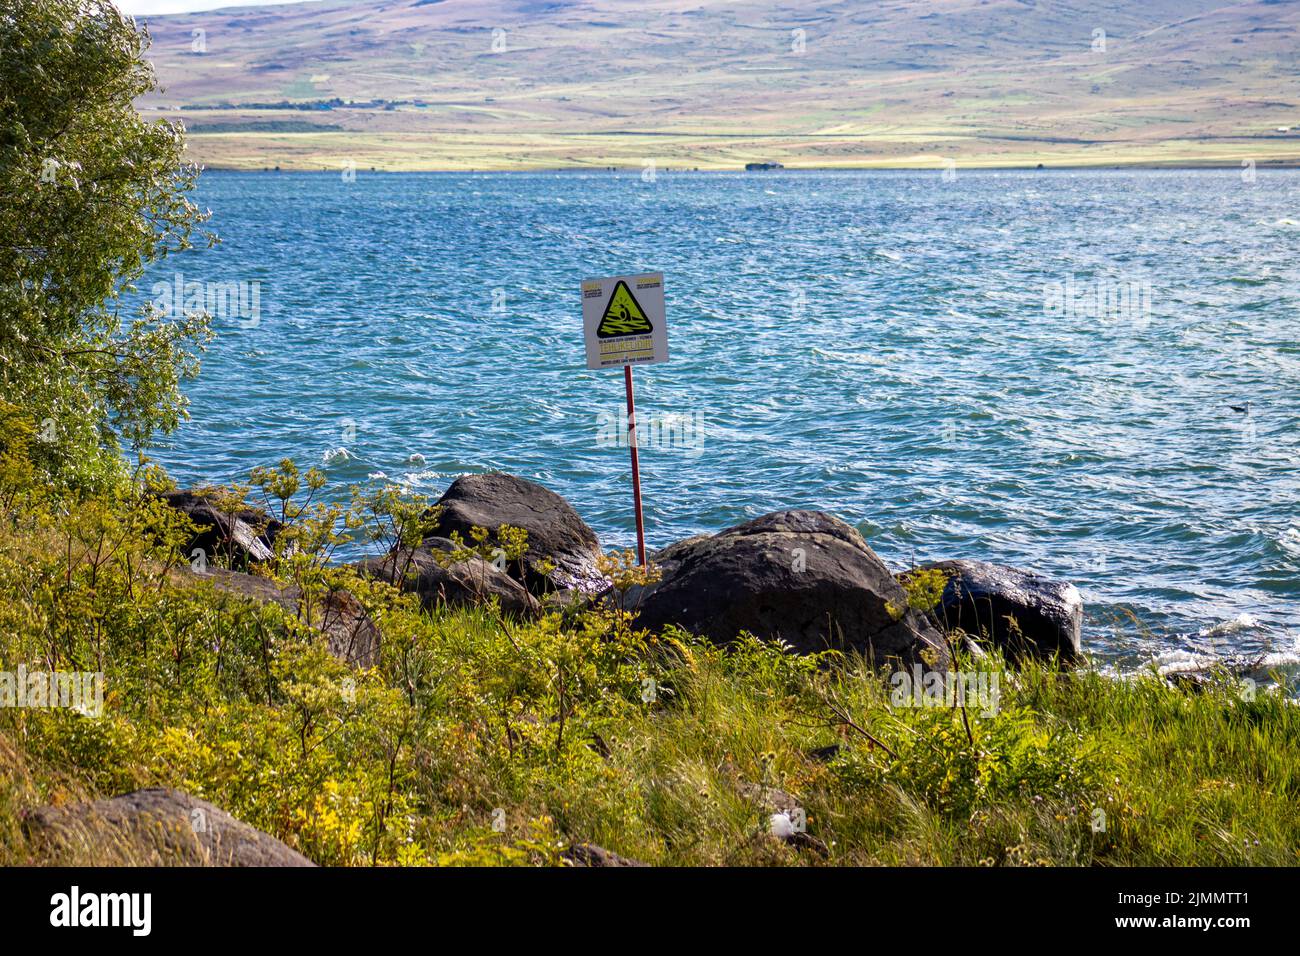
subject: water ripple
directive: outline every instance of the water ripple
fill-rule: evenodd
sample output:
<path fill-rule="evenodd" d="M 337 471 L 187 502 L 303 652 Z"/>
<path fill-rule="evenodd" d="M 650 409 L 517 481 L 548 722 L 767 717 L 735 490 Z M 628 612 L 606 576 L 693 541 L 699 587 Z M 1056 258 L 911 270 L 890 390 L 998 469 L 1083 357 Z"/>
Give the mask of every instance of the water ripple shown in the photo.
<path fill-rule="evenodd" d="M 611 547 L 632 540 L 626 450 L 598 442 L 600 416 L 622 407 L 621 376 L 583 369 L 578 284 L 588 275 L 664 270 L 673 361 L 638 372 L 639 412 L 697 415 L 703 445 L 645 449 L 641 459 L 652 545 L 788 506 L 825 507 L 857 525 L 891 564 L 961 555 L 1023 564 L 1076 582 L 1089 603 L 1090 644 L 1116 659 L 1199 653 L 1208 633 L 1244 651 L 1291 649 L 1300 630 L 1300 433 L 1300 347 L 1294 323 L 1300 279 L 1300 173 L 1267 170 L 1248 186 L 1233 172 L 965 172 L 948 184 L 936 173 L 659 174 L 651 184 L 634 174 L 362 174 L 350 185 L 331 175 L 206 174 L 200 189 L 224 244 L 172 259 L 140 288 L 183 271 L 189 280 L 262 282 L 260 323 L 249 329 L 222 315 L 201 378 L 189 387 L 193 418 L 159 453 L 181 481 L 246 479 L 249 468 L 288 455 L 327 468 L 334 490 L 380 473 L 435 495 L 458 474 L 497 467 L 538 479 L 568 497 Z M 1137 317 L 1055 315 L 1043 305 L 1051 284 L 1107 280 L 1148 282 L 1150 308 Z"/>

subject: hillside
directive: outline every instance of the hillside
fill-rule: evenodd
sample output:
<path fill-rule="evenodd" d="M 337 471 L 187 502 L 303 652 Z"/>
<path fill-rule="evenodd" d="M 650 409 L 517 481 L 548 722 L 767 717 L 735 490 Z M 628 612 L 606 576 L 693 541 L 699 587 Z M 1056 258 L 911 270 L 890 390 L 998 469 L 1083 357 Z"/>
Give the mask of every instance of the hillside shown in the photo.
<path fill-rule="evenodd" d="M 1036 2 L 1032 0 L 905 0 L 868 4 L 827 0 L 652 0 L 632 6 L 612 0 L 372 0 L 360 3 L 327 1 L 149 18 L 153 58 L 164 90 L 141 105 L 153 115 L 182 116 L 190 129 L 192 157 L 210 165 L 239 167 L 428 169 L 641 166 L 733 168 L 758 159 L 798 166 L 939 165 L 947 157 L 962 165 L 1276 162 L 1300 159 L 1300 128 L 1300 3 L 1179 0 Z"/>

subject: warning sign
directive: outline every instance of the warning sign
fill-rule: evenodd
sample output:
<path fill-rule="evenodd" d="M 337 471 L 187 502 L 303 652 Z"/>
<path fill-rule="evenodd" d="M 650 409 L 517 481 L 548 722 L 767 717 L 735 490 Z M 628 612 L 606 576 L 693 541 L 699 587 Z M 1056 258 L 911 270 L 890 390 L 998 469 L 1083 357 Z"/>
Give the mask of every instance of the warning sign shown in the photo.
<path fill-rule="evenodd" d="M 605 338 L 636 334 L 652 334 L 652 325 L 639 304 L 628 288 L 625 281 L 619 279 L 609 299 L 597 330 L 598 337 Z"/>
<path fill-rule="evenodd" d="M 668 357 L 662 272 L 638 275 L 585 280 L 582 284 L 584 327 L 588 368 L 594 369 L 666 361 Z"/>

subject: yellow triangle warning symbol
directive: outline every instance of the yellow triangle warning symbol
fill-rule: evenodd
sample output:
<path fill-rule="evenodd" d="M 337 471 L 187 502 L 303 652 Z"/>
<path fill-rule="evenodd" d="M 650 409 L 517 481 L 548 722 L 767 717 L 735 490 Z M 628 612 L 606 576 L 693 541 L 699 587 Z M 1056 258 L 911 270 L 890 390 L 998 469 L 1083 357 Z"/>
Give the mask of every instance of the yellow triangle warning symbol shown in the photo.
<path fill-rule="evenodd" d="M 597 337 L 606 338 L 638 334 L 648 334 L 652 332 L 652 325 L 625 282 L 621 280 L 616 284 L 597 329 Z"/>

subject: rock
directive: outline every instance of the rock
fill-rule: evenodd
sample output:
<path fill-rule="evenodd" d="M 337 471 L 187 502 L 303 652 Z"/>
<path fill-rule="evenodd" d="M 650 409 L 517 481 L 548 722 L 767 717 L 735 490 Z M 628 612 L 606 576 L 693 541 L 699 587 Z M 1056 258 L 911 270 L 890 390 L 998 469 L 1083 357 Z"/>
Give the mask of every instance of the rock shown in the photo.
<path fill-rule="evenodd" d="M 713 538 L 709 533 L 695 535 L 648 554 L 648 562 L 659 571 L 659 580 L 647 586 L 634 585 L 626 590 L 621 600 L 623 609 L 632 612 L 639 612 L 647 599 L 664 581 L 673 576 L 680 567 L 684 559 Z M 602 593 L 600 598 L 618 604 L 618 594 L 611 588 Z"/>
<path fill-rule="evenodd" d="M 381 558 L 372 558 L 352 566 L 364 575 L 389 582 L 416 593 L 425 607 L 432 609 L 439 604 L 458 605 L 479 605 L 494 597 L 498 599 L 502 611 L 520 617 L 534 614 L 539 608 L 538 602 L 527 589 L 504 572 L 476 556 L 446 568 L 438 563 L 432 550 L 452 551 L 454 547 L 449 539 L 429 538 L 419 549 L 398 551 Z"/>
<path fill-rule="evenodd" d="M 855 529 L 835 517 L 817 511 L 793 510 L 769 514 L 711 536 L 697 536 L 664 549 L 653 557 L 663 570 L 662 580 L 629 597 L 630 606 L 640 606 L 636 626 L 656 630 L 674 624 L 723 644 L 745 630 L 764 640 L 783 640 L 800 653 L 832 648 L 861 651 L 878 666 L 946 665 L 948 654 L 944 640 L 924 616 L 906 606 L 906 594 L 882 561 L 874 554 Z"/>
<path fill-rule="evenodd" d="M 330 652 L 338 659 L 351 665 L 364 668 L 379 664 L 381 635 L 366 611 L 352 593 L 343 589 L 330 590 L 314 596 L 312 601 L 304 602 L 302 590 L 295 586 L 283 586 L 265 577 L 211 567 L 206 573 L 199 573 L 189 569 L 182 569 L 183 579 L 189 582 L 209 581 L 217 591 L 237 598 L 265 603 L 275 603 L 296 615 L 310 614 L 310 624 L 325 636 Z"/>
<path fill-rule="evenodd" d="M 537 596 L 553 590 L 575 589 L 587 593 L 597 593 L 607 585 L 594 564 L 601 553 L 597 536 L 565 499 L 538 484 L 502 473 L 463 476 L 455 481 L 437 503 L 442 509 L 431 535 L 446 538 L 457 531 L 467 544 L 471 542 L 470 531 L 475 526 L 486 528 L 495 542 L 497 528 L 503 523 L 528 531 L 528 545 L 522 573 L 513 561 L 507 571 Z M 539 564 L 548 559 L 556 565 L 549 580 L 538 571 Z"/>
<path fill-rule="evenodd" d="M 211 803 L 170 788 L 149 788 L 108 799 L 66 806 L 46 806 L 27 812 L 22 823 L 41 854 L 58 865 L 105 866 L 241 866 L 310 867 L 316 864 L 282 842 L 237 819 Z"/>
<path fill-rule="evenodd" d="M 1192 693 L 1199 693 L 1209 689 L 1215 685 L 1212 677 L 1202 672 L 1190 671 L 1176 671 L 1163 674 L 1164 678 L 1170 687 Z"/>
<path fill-rule="evenodd" d="M 939 602 L 933 610 L 934 617 L 949 631 L 959 629 L 974 639 L 986 641 L 999 649 L 1012 661 L 1028 657 L 1050 659 L 1058 655 L 1062 663 L 1073 664 L 1082 660 L 1081 635 L 1083 608 L 1080 594 L 1072 584 L 1056 581 L 1015 568 L 971 560 L 950 560 L 923 565 L 916 570 L 938 569 L 949 577 Z"/>
<path fill-rule="evenodd" d="M 319 618 L 313 617 L 312 624 L 326 636 L 330 652 L 338 659 L 348 664 L 362 668 L 377 666 L 380 662 L 381 634 L 360 602 L 351 592 L 344 589 L 336 589 L 325 593 L 319 607 Z"/>
<path fill-rule="evenodd" d="M 201 489 L 192 491 L 174 491 L 161 493 L 160 498 L 169 506 L 187 515 L 197 527 L 196 533 L 182 549 L 188 560 L 195 549 L 202 549 L 207 563 L 212 564 L 219 558 L 226 558 L 232 567 L 246 568 L 252 563 L 269 560 L 272 556 L 272 545 L 283 526 L 264 512 L 243 506 L 230 509 L 221 504 L 216 489 Z"/>
<path fill-rule="evenodd" d="M 829 857 L 829 849 L 825 842 L 802 829 L 796 829 L 795 825 L 787 814 L 779 812 L 770 815 L 768 837 L 795 849 L 802 851 L 810 851 L 824 859 Z"/>
<path fill-rule="evenodd" d="M 838 743 L 816 748 L 807 751 L 807 756 L 811 759 L 823 763 L 827 763 L 833 760 L 840 754 L 843 749 L 842 745 Z"/>
<path fill-rule="evenodd" d="M 572 866 L 581 867 L 646 867 L 647 864 L 627 858 L 590 843 L 571 845 L 561 853 L 561 859 Z"/>

